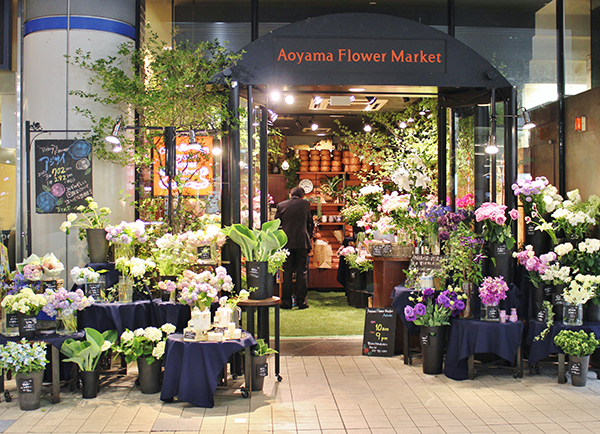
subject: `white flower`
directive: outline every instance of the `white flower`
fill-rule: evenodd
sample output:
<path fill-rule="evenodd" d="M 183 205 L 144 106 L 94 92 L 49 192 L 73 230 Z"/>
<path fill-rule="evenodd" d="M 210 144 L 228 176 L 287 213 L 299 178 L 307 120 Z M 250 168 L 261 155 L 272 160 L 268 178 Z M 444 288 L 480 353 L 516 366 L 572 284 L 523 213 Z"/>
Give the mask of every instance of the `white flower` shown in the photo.
<path fill-rule="evenodd" d="M 123 332 L 121 336 L 121 341 L 124 342 L 128 342 L 134 339 L 134 333 L 128 330 L 127 330 Z"/>
<path fill-rule="evenodd" d="M 111 348 L 112 344 L 110 341 L 106 340 L 105 340 L 100 349 L 101 349 L 102 352 L 106 351 Z"/>
<path fill-rule="evenodd" d="M 77 214 L 73 213 L 69 213 L 67 216 L 67 221 L 72 223 L 73 222 L 77 219 Z"/>
<path fill-rule="evenodd" d="M 88 203 L 89 208 L 92 210 L 97 210 L 99 208 L 98 204 L 94 201 L 92 201 Z"/>
<path fill-rule="evenodd" d="M 569 242 L 558 245 L 554 248 L 555 254 L 556 252 L 558 256 L 563 256 L 567 254 L 571 251 L 573 250 L 573 245 Z"/>
<path fill-rule="evenodd" d="M 577 189 L 567 192 L 567 196 L 570 201 L 574 204 L 580 203 L 581 202 L 581 198 L 580 193 L 578 189 Z"/>
<path fill-rule="evenodd" d="M 176 326 L 170 323 L 166 323 L 161 326 L 161 330 L 166 334 L 168 335 L 174 333 L 176 330 Z"/>
<path fill-rule="evenodd" d="M 139 328 L 135 330 L 133 332 L 136 337 L 144 336 L 145 334 L 145 330 L 143 328 Z"/>
<path fill-rule="evenodd" d="M 362 187 L 359 192 L 361 196 L 365 196 L 370 194 L 374 194 L 383 193 L 383 189 L 381 186 L 375 185 L 367 185 L 369 186 Z"/>
<path fill-rule="evenodd" d="M 161 359 L 164 354 L 165 350 L 165 343 L 164 341 L 160 341 L 153 350 L 151 355 L 157 359 Z"/>
<path fill-rule="evenodd" d="M 62 232 L 66 232 L 72 225 L 72 223 L 68 221 L 64 221 L 60 226 L 60 229 Z"/>
<path fill-rule="evenodd" d="M 162 338 L 162 331 L 159 329 L 155 327 L 147 327 L 145 330 L 145 337 L 151 341 L 156 342 L 161 340 Z"/>

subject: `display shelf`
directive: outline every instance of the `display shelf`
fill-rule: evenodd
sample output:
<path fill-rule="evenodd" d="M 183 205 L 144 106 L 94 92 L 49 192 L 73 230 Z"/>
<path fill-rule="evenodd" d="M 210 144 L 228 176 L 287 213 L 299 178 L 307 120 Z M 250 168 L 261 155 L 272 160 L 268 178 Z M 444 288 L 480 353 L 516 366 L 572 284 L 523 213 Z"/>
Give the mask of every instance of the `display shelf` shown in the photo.
<path fill-rule="evenodd" d="M 302 171 L 298 171 L 297 174 L 300 175 L 338 175 L 351 174 L 355 172 L 332 172 L 334 171 L 326 172 L 313 172 L 309 171 L 309 172 Z"/>

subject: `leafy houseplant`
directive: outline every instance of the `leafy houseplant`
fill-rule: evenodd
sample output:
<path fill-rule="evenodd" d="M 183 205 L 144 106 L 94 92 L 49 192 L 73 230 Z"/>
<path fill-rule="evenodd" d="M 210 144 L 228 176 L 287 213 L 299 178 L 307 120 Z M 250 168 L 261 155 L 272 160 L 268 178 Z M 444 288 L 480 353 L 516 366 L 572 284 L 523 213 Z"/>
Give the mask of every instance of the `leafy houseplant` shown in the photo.
<path fill-rule="evenodd" d="M 86 340 L 82 341 L 73 339 L 66 339 L 61 348 L 61 353 L 68 357 L 64 362 L 73 362 L 77 364 L 81 371 L 95 371 L 97 364 L 101 354 L 110 349 L 117 337 L 117 330 L 109 330 L 102 333 L 92 328 L 85 328 L 86 336 Z"/>
<path fill-rule="evenodd" d="M 262 339 L 257 339 L 256 341 L 256 345 L 253 351 L 253 355 L 256 356 L 263 356 L 276 353 L 278 352 L 274 349 L 270 348 L 266 342 Z"/>
<path fill-rule="evenodd" d="M 81 205 L 77 207 L 77 211 L 82 215 L 78 218 L 77 213 L 71 213 L 67 215 L 67 220 L 62 223 L 60 227 L 60 230 L 69 234 L 72 227 L 79 227 L 79 237 L 82 241 L 86 235 L 86 229 L 103 229 L 110 223 L 107 217 L 111 212 L 110 208 L 106 207 L 100 207 L 91 196 L 86 198 L 87 205 Z"/>
<path fill-rule="evenodd" d="M 278 353 L 275 349 L 270 348 L 264 339 L 257 339 L 255 348 L 252 352 L 251 362 L 252 366 L 252 391 L 259 391 L 263 389 L 264 379 L 267 372 L 267 359 L 268 355 Z"/>

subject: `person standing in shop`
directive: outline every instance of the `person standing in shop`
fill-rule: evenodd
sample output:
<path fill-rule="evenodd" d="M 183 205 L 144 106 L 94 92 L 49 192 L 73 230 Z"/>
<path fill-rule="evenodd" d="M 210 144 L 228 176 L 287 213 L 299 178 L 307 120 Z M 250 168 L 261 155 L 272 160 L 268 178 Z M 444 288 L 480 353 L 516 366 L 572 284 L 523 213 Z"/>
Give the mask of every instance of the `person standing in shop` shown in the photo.
<path fill-rule="evenodd" d="M 285 247 L 289 250 L 290 254 L 283 266 L 282 304 L 281 309 L 292 309 L 292 283 L 294 271 L 296 275 L 296 303 L 299 309 L 308 309 L 307 294 L 308 254 L 311 249 L 311 240 L 314 228 L 314 224 L 310 209 L 310 202 L 303 199 L 305 192 L 301 187 L 296 187 L 291 190 L 289 199 L 278 204 L 275 219 L 281 219 L 281 227 L 288 237 L 288 241 Z"/>

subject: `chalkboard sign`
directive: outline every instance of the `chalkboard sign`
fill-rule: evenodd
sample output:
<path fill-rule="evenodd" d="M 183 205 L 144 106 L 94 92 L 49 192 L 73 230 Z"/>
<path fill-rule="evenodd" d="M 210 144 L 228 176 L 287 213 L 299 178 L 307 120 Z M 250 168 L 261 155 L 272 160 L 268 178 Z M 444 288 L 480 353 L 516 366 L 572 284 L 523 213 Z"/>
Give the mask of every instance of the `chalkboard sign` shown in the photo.
<path fill-rule="evenodd" d="M 554 293 L 553 296 L 552 304 L 555 305 L 562 305 L 563 303 L 563 298 L 561 293 Z"/>
<path fill-rule="evenodd" d="M 377 257 L 388 256 L 392 255 L 393 249 L 392 245 L 388 243 L 384 244 L 375 244 L 371 246 L 371 255 Z"/>
<path fill-rule="evenodd" d="M 257 371 L 256 372 L 258 377 L 267 377 L 268 375 L 268 364 L 264 363 L 266 364 L 258 364 L 256 367 Z"/>
<path fill-rule="evenodd" d="M 95 301 L 98 301 L 103 299 L 102 292 L 104 291 L 105 287 L 105 283 L 103 282 L 98 282 L 96 283 L 86 283 L 85 286 L 85 295 L 89 297 L 89 296 L 93 297 Z"/>
<path fill-rule="evenodd" d="M 35 317 L 22 317 L 21 319 L 23 332 L 35 332 L 37 329 L 37 318 Z"/>
<path fill-rule="evenodd" d="M 197 252 L 199 256 L 199 260 L 200 259 L 204 261 L 213 259 L 212 258 L 211 249 L 211 246 L 200 246 L 198 247 L 197 248 Z"/>
<path fill-rule="evenodd" d="M 490 320 L 498 320 L 500 317 L 500 311 L 499 306 L 495 305 L 497 306 L 488 305 L 487 308 L 487 319 Z"/>
<path fill-rule="evenodd" d="M 372 356 L 394 357 L 396 327 L 396 314 L 394 310 L 390 308 L 366 308 L 365 321 L 363 344 L 363 354 Z"/>
<path fill-rule="evenodd" d="M 249 266 L 247 270 L 249 278 L 258 279 L 260 278 L 260 266 Z"/>
<path fill-rule="evenodd" d="M 434 255 L 414 254 L 411 258 L 408 270 L 411 271 L 416 270 L 416 277 L 424 275 L 431 275 L 433 271 L 438 271 L 442 269 L 441 260 L 444 257 L 440 255 Z M 418 283 L 411 281 L 407 281 L 405 286 L 410 288 L 414 287 Z"/>
<path fill-rule="evenodd" d="M 50 280 L 46 281 L 43 281 L 42 287 L 44 291 L 48 289 L 54 291 L 56 291 L 58 288 L 58 282 L 55 280 Z"/>
<path fill-rule="evenodd" d="M 22 379 L 19 385 L 19 392 L 24 393 L 32 393 L 34 392 L 34 388 L 33 379 L 29 378 L 31 379 Z"/>
<path fill-rule="evenodd" d="M 421 348 L 422 347 L 428 347 L 430 343 L 429 338 L 429 333 L 427 333 L 420 335 Z"/>
<path fill-rule="evenodd" d="M 36 213 L 64 213 L 75 212 L 78 205 L 86 205 L 85 199 L 93 195 L 92 188 L 92 170 L 91 153 L 92 147 L 90 143 L 84 140 L 62 140 L 44 139 L 35 141 L 36 200 Z"/>
<path fill-rule="evenodd" d="M 576 362 L 572 363 L 570 371 L 571 373 L 571 375 L 581 375 L 582 366 L 581 362 Z"/>
<path fill-rule="evenodd" d="M 541 322 L 546 322 L 547 320 L 547 309 L 543 309 L 537 312 L 537 320 Z"/>
<path fill-rule="evenodd" d="M 15 313 L 9 313 L 8 312 L 6 322 L 7 320 L 7 327 L 10 328 L 18 328 L 19 324 L 18 323 L 18 315 Z"/>

